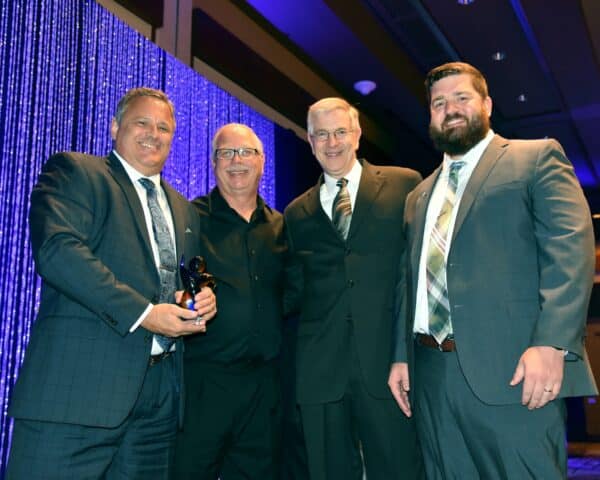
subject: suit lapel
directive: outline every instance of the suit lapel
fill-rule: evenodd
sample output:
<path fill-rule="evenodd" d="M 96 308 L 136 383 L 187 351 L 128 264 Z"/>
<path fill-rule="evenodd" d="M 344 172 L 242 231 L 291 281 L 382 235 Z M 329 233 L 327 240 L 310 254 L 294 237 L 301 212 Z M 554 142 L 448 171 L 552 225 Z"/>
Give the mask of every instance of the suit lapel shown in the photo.
<path fill-rule="evenodd" d="M 186 224 L 185 213 L 180 202 L 177 194 L 170 185 L 169 185 L 161 179 L 161 185 L 166 195 L 171 211 L 175 233 L 176 245 L 176 258 L 178 263 L 184 251 L 185 245 L 185 231 L 188 227 Z M 177 232 L 181 233 L 178 236 Z"/>
<path fill-rule="evenodd" d="M 366 218 L 385 181 L 385 177 L 379 170 L 364 160 L 362 162 L 362 171 L 358 190 L 351 221 L 350 228 L 348 235 L 348 240 L 352 238 L 354 234 L 358 231 L 361 223 Z"/>
<path fill-rule="evenodd" d="M 138 194 L 127 173 L 117 158 L 111 153 L 107 159 L 109 166 L 109 171 L 122 190 L 131 209 L 133 220 L 143 241 L 143 248 L 146 248 L 147 258 L 152 259 L 152 264 L 154 264 L 153 258 L 154 258 L 143 211 Z"/>
<path fill-rule="evenodd" d="M 442 170 L 440 165 L 433 173 L 422 182 L 417 187 L 411 195 L 415 195 L 414 220 L 413 218 L 414 225 L 413 229 L 414 235 L 414 248 L 411 249 L 411 263 L 413 267 L 413 272 L 418 273 L 418 265 L 420 258 L 422 248 L 425 222 L 428 205 L 430 201 L 433 189 Z"/>
<path fill-rule="evenodd" d="M 317 215 L 319 210 L 323 211 L 322 210 L 320 199 L 320 190 L 323 180 L 323 174 L 321 174 L 315 186 L 314 186 L 308 191 L 307 196 L 303 205 L 303 208 L 307 216 L 312 216 Z"/>
<path fill-rule="evenodd" d="M 323 209 L 320 200 L 320 191 L 323 180 L 323 174 L 321 174 L 315 186 L 308 191 L 307 196 L 303 204 L 304 211 L 308 217 L 312 218 L 317 222 L 322 224 L 322 228 L 327 228 L 342 241 L 342 240 L 331 221 Z"/>
<path fill-rule="evenodd" d="M 477 165 L 473 171 L 461 199 L 455 223 L 453 234 L 453 240 L 459 230 L 483 184 L 486 180 L 498 160 L 505 152 L 509 141 L 496 134 L 485 150 Z"/>

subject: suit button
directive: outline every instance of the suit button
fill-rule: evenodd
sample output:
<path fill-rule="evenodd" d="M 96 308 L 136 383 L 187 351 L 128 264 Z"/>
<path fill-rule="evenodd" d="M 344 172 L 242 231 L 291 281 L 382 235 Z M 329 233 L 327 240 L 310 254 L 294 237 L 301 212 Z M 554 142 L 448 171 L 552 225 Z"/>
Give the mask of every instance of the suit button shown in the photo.
<path fill-rule="evenodd" d="M 354 286 L 354 280 L 351 280 L 351 279 L 347 281 L 347 285 L 350 289 L 351 288 Z"/>
<path fill-rule="evenodd" d="M 256 253 L 255 249 L 251 249 L 249 253 L 251 255 L 249 256 L 254 256 Z"/>
<path fill-rule="evenodd" d="M 253 274 L 253 279 L 256 281 L 258 281 L 259 277 L 256 273 L 254 276 Z"/>
<path fill-rule="evenodd" d="M 348 323 L 352 323 L 352 318 L 351 314 L 347 314 L 345 318 L 345 319 Z"/>

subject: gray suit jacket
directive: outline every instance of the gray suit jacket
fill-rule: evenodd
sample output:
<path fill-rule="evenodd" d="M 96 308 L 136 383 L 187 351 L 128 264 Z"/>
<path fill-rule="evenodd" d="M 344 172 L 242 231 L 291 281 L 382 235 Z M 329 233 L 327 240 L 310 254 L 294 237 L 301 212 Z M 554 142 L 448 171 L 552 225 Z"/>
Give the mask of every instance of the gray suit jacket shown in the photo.
<path fill-rule="evenodd" d="M 17 418 L 115 428 L 127 417 L 137 399 L 148 364 L 153 334 L 141 327 L 131 334 L 128 330 L 150 302 L 157 303 L 159 296 L 159 280 L 141 204 L 133 185 L 118 159 L 113 155 L 103 158 L 74 153 L 62 153 L 49 158 L 32 193 L 30 216 L 30 236 L 37 270 L 43 280 L 41 303 L 21 370 L 12 397 L 9 414 Z M 189 203 L 163 181 L 175 224 L 177 259 L 184 251 L 188 259 L 198 245 L 198 217 Z M 182 345 L 179 341 L 177 359 L 180 367 Z"/>
<path fill-rule="evenodd" d="M 376 398 L 392 397 L 386 382 L 392 355 L 392 338 L 394 289 L 404 248 L 403 215 L 405 197 L 421 179 L 417 172 L 405 168 L 374 166 L 362 160 L 363 169 L 347 241 L 341 237 L 323 210 L 320 201 L 321 178 L 316 185 L 289 204 L 284 213 L 292 264 L 286 296 L 287 310 L 291 305 L 300 307 L 300 320 L 297 333 L 297 401 L 302 404 L 331 402 L 342 397 L 348 378 L 350 359 L 350 340 L 355 343 L 366 388 Z"/>
<path fill-rule="evenodd" d="M 465 377 L 475 394 L 486 404 L 520 403 L 522 386 L 510 387 L 509 382 L 521 355 L 528 347 L 548 345 L 568 350 L 561 396 L 593 395 L 597 393 L 584 346 L 587 310 L 594 274 L 594 240 L 589 209 L 571 165 L 559 144 L 553 140 L 508 140 L 496 135 L 483 154 L 470 179 L 460 204 L 447 261 L 448 288 L 457 353 Z M 431 191 L 440 172 L 440 167 L 408 196 L 405 217 L 408 245 L 408 318 L 413 320 L 419 259 L 422 247 L 424 222 Z M 412 332 L 412 320 L 399 328 L 397 357 L 407 356 L 405 349 Z"/>

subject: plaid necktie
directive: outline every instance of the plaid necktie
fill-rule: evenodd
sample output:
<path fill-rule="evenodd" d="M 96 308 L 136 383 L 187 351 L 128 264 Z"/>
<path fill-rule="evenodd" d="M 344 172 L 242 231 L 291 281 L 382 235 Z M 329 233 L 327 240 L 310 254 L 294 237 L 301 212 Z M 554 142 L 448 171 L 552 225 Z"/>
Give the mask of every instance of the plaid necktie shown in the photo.
<path fill-rule="evenodd" d="M 334 199 L 332 207 L 332 221 L 336 229 L 345 240 L 347 237 L 350 225 L 352 213 L 351 200 L 347 187 L 348 179 L 342 178 L 337 181 L 336 185 L 339 187 L 339 191 Z"/>
<path fill-rule="evenodd" d="M 176 289 L 176 270 L 177 264 L 170 231 L 162 210 L 158 203 L 156 188 L 154 182 L 147 178 L 140 178 L 139 181 L 146 190 L 148 207 L 150 211 L 152 219 L 152 226 L 155 240 L 158 247 L 160 264 L 159 273 L 161 285 L 160 292 L 160 303 L 173 303 L 173 295 Z M 154 335 L 158 343 L 165 351 L 169 351 L 176 339 L 157 334 Z"/>
<path fill-rule="evenodd" d="M 447 288 L 446 263 L 447 235 L 455 202 L 455 197 L 458 181 L 459 170 L 465 165 L 464 161 L 451 162 L 444 202 L 439 215 L 432 230 L 427 253 L 426 265 L 427 275 L 427 292 L 429 312 L 429 333 L 441 344 L 452 331 L 449 302 Z"/>

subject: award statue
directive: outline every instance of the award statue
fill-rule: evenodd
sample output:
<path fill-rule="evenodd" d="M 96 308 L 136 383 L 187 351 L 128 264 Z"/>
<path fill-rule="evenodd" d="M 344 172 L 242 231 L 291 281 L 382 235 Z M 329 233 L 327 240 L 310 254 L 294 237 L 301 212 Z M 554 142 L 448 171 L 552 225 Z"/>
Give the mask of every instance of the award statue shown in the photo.
<path fill-rule="evenodd" d="M 207 287 L 214 291 L 216 287 L 216 281 L 212 275 L 206 272 L 206 263 L 203 257 L 197 255 L 191 259 L 188 264 L 188 268 L 186 268 L 184 255 L 182 256 L 179 267 L 181 280 L 184 286 L 184 292 L 179 305 L 184 308 L 194 310 L 194 297 L 202 288 Z"/>

